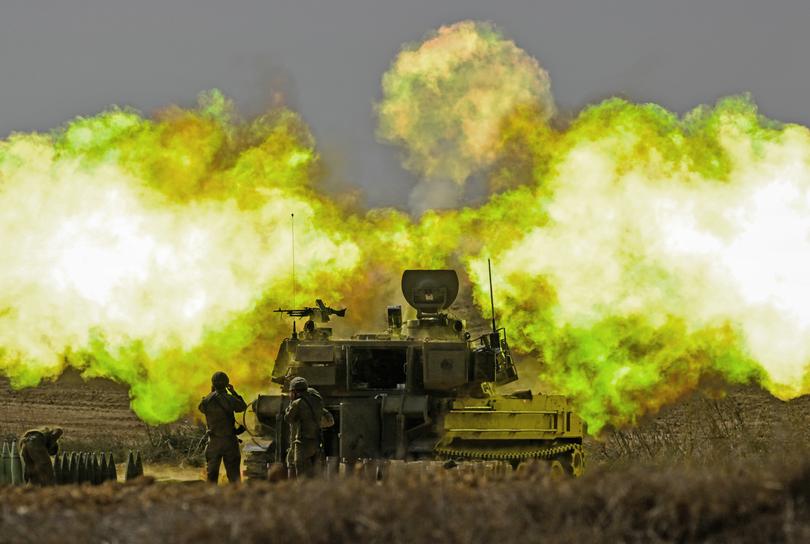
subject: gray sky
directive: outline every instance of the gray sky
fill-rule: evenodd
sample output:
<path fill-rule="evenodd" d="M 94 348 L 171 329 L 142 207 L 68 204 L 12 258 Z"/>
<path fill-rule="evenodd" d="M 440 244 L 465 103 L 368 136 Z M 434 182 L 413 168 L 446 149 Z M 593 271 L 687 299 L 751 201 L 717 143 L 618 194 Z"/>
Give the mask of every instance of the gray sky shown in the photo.
<path fill-rule="evenodd" d="M 0 139 L 14 131 L 48 130 L 78 115 L 91 115 L 113 104 L 133 106 L 146 113 L 170 103 L 192 106 L 199 91 L 217 87 L 233 98 L 242 113 L 256 114 L 270 101 L 274 90 L 281 90 L 308 121 L 336 179 L 358 184 L 366 192 L 368 205 L 394 204 L 403 207 L 416 180 L 399 166 L 399 150 L 375 141 L 373 103 L 380 99 L 380 79 L 404 42 L 420 40 L 431 29 L 463 19 L 491 20 L 549 70 L 556 102 L 562 110 L 575 111 L 589 102 L 617 94 L 639 101 L 653 101 L 680 113 L 729 93 L 751 92 L 765 114 L 777 120 L 810 123 L 810 2 L 799 0 L 487 0 L 294 0 L 287 2 L 264 0 L 2 0 L 0 7 Z"/>

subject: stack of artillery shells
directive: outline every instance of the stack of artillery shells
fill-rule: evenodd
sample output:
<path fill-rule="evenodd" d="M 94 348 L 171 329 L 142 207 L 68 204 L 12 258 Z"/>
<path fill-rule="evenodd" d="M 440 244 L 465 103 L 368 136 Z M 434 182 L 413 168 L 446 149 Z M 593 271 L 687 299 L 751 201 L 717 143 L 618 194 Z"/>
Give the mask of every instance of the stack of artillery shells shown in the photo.
<path fill-rule="evenodd" d="M 61 485 L 70 484 L 85 484 L 98 485 L 107 481 L 117 481 L 117 472 L 114 458 L 112 453 L 71 452 L 57 455 L 54 461 L 54 472 L 57 484 Z"/>
<path fill-rule="evenodd" d="M 142 460 L 140 452 L 134 453 L 130 450 L 128 456 L 126 466 L 125 480 L 128 481 L 144 475 L 144 472 Z"/>
<path fill-rule="evenodd" d="M 107 468 L 106 479 L 109 481 L 117 482 L 118 479 L 116 466 L 112 452 L 110 452 L 108 456 Z"/>

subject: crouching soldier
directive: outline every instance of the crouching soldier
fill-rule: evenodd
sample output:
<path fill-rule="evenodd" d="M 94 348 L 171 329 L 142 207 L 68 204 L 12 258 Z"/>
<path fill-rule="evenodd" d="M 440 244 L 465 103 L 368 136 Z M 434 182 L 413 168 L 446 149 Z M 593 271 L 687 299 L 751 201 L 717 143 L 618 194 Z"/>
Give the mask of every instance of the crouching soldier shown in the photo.
<path fill-rule="evenodd" d="M 306 380 L 301 377 L 293 377 L 289 383 L 289 391 L 291 402 L 285 411 L 285 419 L 290 427 L 290 447 L 287 454 L 288 478 L 305 477 L 312 477 L 316 475 L 321 462 L 323 452 L 322 445 L 322 418 L 325 414 L 322 397 L 315 389 L 309 388 Z"/>
<path fill-rule="evenodd" d="M 53 429 L 44 427 L 26 431 L 20 442 L 20 449 L 21 457 L 25 465 L 24 480 L 34 485 L 44 486 L 55 484 L 55 477 L 51 456 L 55 456 L 58 452 L 58 441 L 64 431 L 57 427 Z"/>
<path fill-rule="evenodd" d="M 207 481 L 214 483 L 218 482 L 220 464 L 224 463 L 228 481 L 232 483 L 239 482 L 241 478 L 240 473 L 241 455 L 237 434 L 242 431 L 236 428 L 235 413 L 245 411 L 247 407 L 245 402 L 230 383 L 227 375 L 223 372 L 215 372 L 212 377 L 212 392 L 207 396 L 203 398 L 198 408 L 205 416 L 209 439 L 205 452 L 207 464 Z"/>

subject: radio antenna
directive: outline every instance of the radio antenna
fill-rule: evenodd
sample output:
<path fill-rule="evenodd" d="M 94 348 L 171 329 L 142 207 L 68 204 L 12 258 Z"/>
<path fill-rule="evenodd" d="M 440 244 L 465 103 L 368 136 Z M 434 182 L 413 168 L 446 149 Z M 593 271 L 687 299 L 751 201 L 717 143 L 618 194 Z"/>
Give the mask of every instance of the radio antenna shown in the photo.
<path fill-rule="evenodd" d="M 296 289 L 295 266 L 295 230 L 294 213 L 291 213 L 291 242 L 292 264 L 292 291 L 293 297 L 292 304 L 292 308 L 296 308 Z"/>
<path fill-rule="evenodd" d="M 491 309 L 492 331 L 497 334 L 496 317 L 494 302 L 494 297 L 492 280 L 491 265 L 491 261 L 488 257 L 488 267 L 489 285 L 490 295 Z"/>

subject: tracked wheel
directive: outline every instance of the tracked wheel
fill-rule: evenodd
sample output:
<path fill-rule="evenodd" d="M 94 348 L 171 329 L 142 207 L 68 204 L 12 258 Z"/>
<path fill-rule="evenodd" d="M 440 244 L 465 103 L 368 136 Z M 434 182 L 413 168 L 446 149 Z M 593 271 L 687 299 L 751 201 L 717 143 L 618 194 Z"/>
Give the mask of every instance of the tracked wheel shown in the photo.
<path fill-rule="evenodd" d="M 549 462 L 549 471 L 550 475 L 554 478 L 564 478 L 568 473 L 562 461 L 558 459 L 554 459 Z"/>
<path fill-rule="evenodd" d="M 585 470 L 585 462 L 584 453 L 581 445 L 575 445 L 573 448 L 549 460 L 551 474 L 558 474 L 573 477 L 579 477 L 583 475 Z"/>
<path fill-rule="evenodd" d="M 437 447 L 434 451 L 440 459 L 452 459 L 456 462 L 467 460 L 501 460 L 512 464 L 513 470 L 523 467 L 524 471 L 534 469 L 528 468 L 534 463 L 540 463 L 545 466 L 551 474 L 560 476 L 579 477 L 583 475 L 585 470 L 585 460 L 584 451 L 581 444 L 566 442 L 538 448 L 536 445 L 503 447 L 488 447 L 453 444 Z"/>
<path fill-rule="evenodd" d="M 585 459 L 584 452 L 581 445 L 576 445 L 574 449 L 566 454 L 565 464 L 567 473 L 575 477 L 579 477 L 583 475 L 585 471 Z"/>

